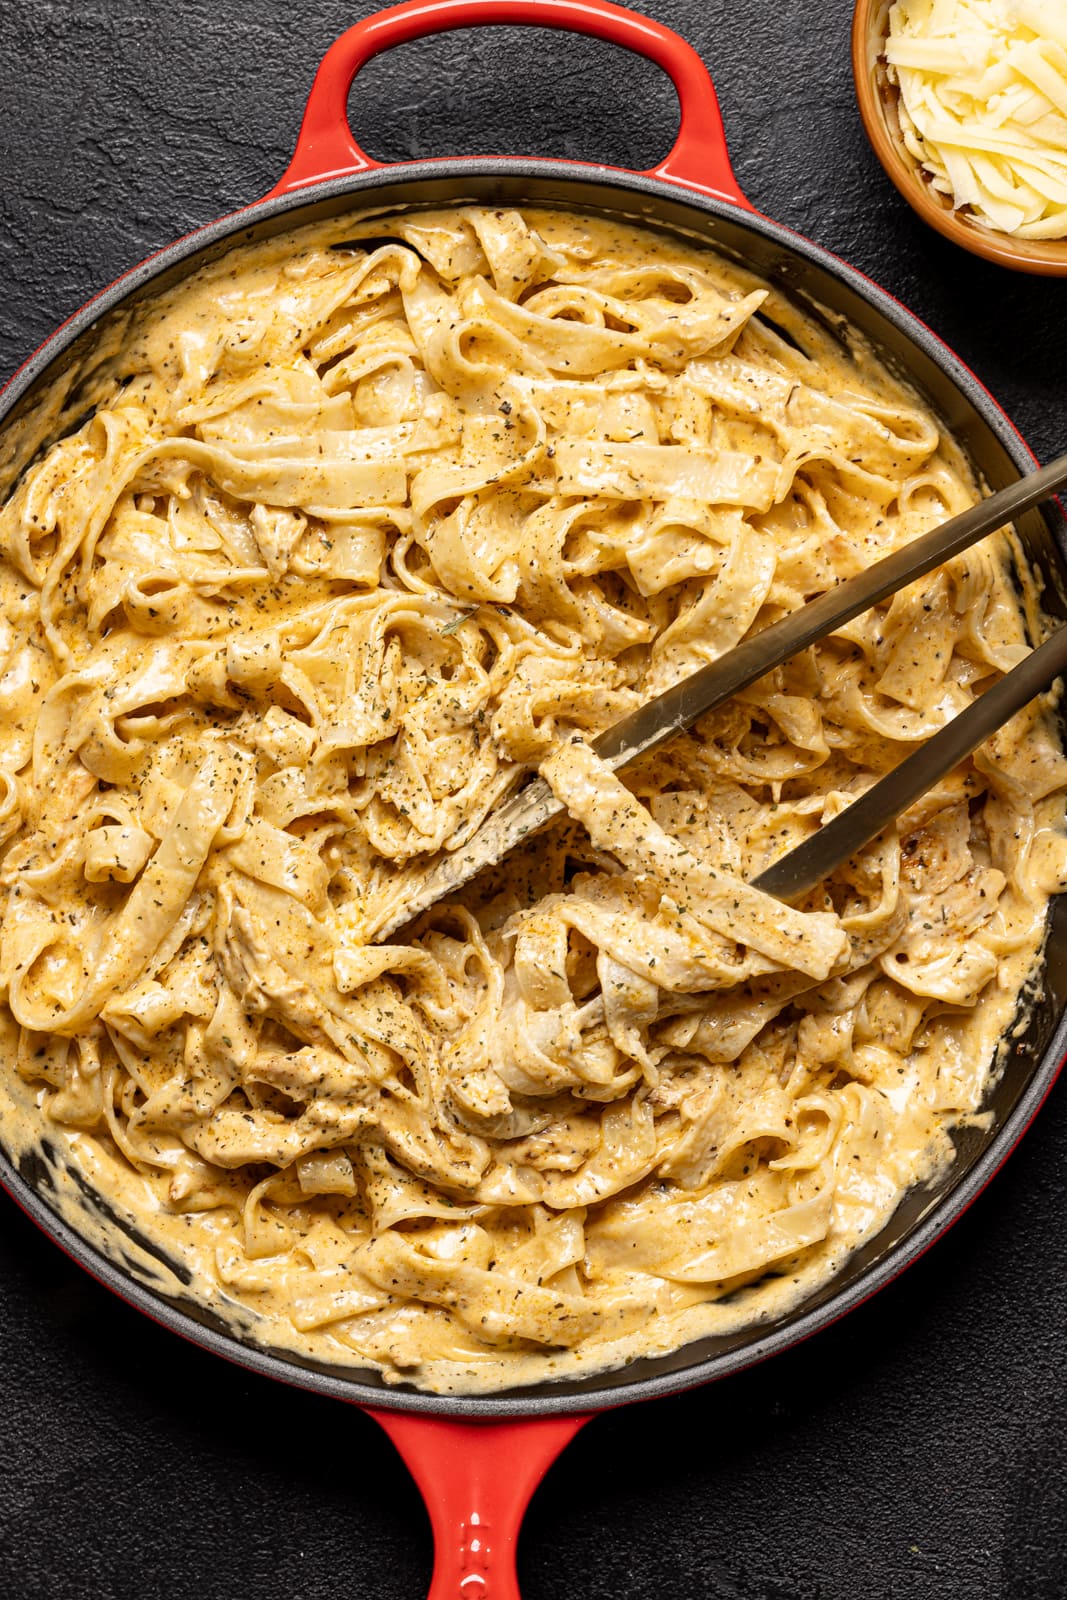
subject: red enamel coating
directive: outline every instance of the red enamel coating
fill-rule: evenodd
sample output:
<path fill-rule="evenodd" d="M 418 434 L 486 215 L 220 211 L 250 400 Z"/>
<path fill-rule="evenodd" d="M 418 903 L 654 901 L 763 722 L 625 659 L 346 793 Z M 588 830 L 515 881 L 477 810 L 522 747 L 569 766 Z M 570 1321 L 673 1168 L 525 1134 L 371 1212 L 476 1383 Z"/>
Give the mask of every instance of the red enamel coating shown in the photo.
<path fill-rule="evenodd" d="M 434 1539 L 434 1569 L 428 1600 L 520 1600 L 515 1563 L 516 1544 L 522 1516 L 534 1491 L 550 1465 L 589 1418 L 588 1414 L 497 1422 L 463 1422 L 446 1418 L 369 1410 L 369 1414 L 385 1429 L 411 1472 L 429 1511 Z"/>
<path fill-rule="evenodd" d="M 557 28 L 590 35 L 646 56 L 666 71 L 675 85 L 681 110 L 678 138 L 666 158 L 646 174 L 754 211 L 739 188 L 730 165 L 722 120 L 712 81 L 698 53 L 672 29 L 604 0 L 410 0 L 367 18 L 341 35 L 325 54 L 311 89 L 293 160 L 281 180 L 264 198 L 279 196 L 328 179 L 380 168 L 357 144 L 348 124 L 347 101 L 353 80 L 363 64 L 383 50 L 437 32 L 482 25 L 523 24 Z"/>

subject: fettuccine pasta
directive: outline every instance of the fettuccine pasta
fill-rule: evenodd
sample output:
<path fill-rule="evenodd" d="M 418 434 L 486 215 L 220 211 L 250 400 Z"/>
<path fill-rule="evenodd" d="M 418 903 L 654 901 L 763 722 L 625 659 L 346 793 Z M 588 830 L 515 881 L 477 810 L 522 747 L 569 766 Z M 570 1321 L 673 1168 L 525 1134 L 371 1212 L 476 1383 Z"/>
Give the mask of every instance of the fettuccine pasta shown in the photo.
<path fill-rule="evenodd" d="M 778 1313 L 830 1277 L 914 1185 L 952 1160 L 951 1127 L 980 1112 L 999 1044 L 1040 957 L 1049 895 L 1062 883 L 1066 763 L 1046 707 L 1030 707 L 861 856 L 793 908 L 748 886 L 761 869 L 832 816 L 1023 657 L 1043 628 L 1031 584 L 1000 536 L 850 624 L 619 775 L 605 769 L 590 741 L 652 694 L 977 497 L 965 461 L 925 408 L 867 354 L 708 251 L 598 219 L 470 208 L 334 224 L 235 252 L 140 310 L 100 376 L 95 414 L 39 457 L 0 512 L 3 663 L 0 675 L 0 981 L 11 1040 L 2 1135 L 13 1152 L 45 1147 L 244 1338 L 438 1390 L 486 1390 L 609 1367 Z M 432 868 L 536 770 L 566 806 L 566 818 L 386 942 L 375 940 Z"/>

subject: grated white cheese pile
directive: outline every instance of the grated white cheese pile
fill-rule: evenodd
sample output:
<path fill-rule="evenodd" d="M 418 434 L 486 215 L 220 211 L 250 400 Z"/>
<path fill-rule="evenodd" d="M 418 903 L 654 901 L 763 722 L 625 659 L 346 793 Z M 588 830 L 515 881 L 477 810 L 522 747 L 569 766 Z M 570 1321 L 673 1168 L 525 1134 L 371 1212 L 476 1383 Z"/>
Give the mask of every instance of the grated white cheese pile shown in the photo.
<path fill-rule="evenodd" d="M 906 147 L 928 172 L 933 188 L 952 199 L 954 208 L 969 207 L 976 218 L 992 228 L 1028 239 L 1067 238 L 1067 0 L 896 0 L 890 11 L 886 56 L 890 76 L 900 89 L 900 121 Z"/>

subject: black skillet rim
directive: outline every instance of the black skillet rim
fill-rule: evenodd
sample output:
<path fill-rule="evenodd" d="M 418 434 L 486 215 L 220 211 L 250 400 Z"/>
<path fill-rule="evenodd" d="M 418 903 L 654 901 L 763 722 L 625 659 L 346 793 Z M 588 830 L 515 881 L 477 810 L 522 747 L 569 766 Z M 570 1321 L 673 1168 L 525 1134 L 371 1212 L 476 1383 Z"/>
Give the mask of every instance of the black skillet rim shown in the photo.
<path fill-rule="evenodd" d="M 935 334 L 871 280 L 804 237 L 760 215 L 672 183 L 607 167 L 560 161 L 458 158 L 410 163 L 323 182 L 225 216 L 146 259 L 75 312 L 15 374 L 0 395 L 0 428 L 56 363 L 111 310 L 161 280 L 191 271 L 228 247 L 365 204 L 397 208 L 486 198 L 463 192 L 466 185 L 490 183 L 503 203 L 560 204 L 608 214 L 654 228 L 686 232 L 685 212 L 696 212 L 692 230 L 706 243 L 732 253 L 722 240 L 708 236 L 708 218 L 745 230 L 780 248 L 784 277 L 792 260 L 829 276 L 872 309 L 945 377 L 998 442 L 1011 466 L 1024 473 L 1034 460 L 1014 425 L 977 379 Z M 970 1206 L 1014 1149 L 1056 1081 L 1067 1052 L 1067 1016 L 1064 1012 L 1006 1117 L 969 1165 L 884 1254 L 836 1291 L 830 1283 L 819 1304 L 787 1315 L 781 1324 L 760 1334 L 758 1323 L 740 1347 L 686 1363 L 684 1350 L 634 1363 L 639 1376 L 627 1378 L 627 1369 L 488 1395 L 437 1394 L 386 1385 L 367 1369 L 321 1366 L 247 1343 L 202 1322 L 113 1263 L 64 1221 L 0 1150 L 0 1183 L 20 1207 L 75 1261 L 118 1296 L 169 1330 L 226 1360 L 281 1382 L 370 1408 L 486 1420 L 597 1411 L 670 1394 L 735 1373 L 788 1349 L 863 1303 L 926 1251 Z M 1050 530 L 1062 563 L 1066 540 L 1060 523 Z M 672 1359 L 669 1370 L 644 1373 Z"/>

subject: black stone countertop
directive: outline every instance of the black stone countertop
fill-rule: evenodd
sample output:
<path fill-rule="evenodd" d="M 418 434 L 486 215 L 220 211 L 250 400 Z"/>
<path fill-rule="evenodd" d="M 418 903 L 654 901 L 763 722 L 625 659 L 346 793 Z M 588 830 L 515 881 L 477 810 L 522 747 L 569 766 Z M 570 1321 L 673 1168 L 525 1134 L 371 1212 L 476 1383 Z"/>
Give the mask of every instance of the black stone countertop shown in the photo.
<path fill-rule="evenodd" d="M 731 1381 L 597 1418 L 565 1453 L 535 1497 L 519 1549 L 525 1599 L 681 1600 L 924 1600 L 1053 1600 L 1067 1593 L 1067 1214 L 1067 1087 L 1059 1086 L 1009 1164 L 951 1234 L 885 1292 L 805 1345 Z M 425 1592 L 430 1560 L 429 1528 L 413 1485 L 384 1435 L 362 1413 L 236 1370 L 156 1327 L 87 1279 L 0 1195 L 0 1594 L 13 1600 L 412 1600 Z M 6 376 L 71 310 L 143 255 L 269 189 L 286 163 L 314 67 L 330 40 L 373 7 L 351 0 L 0 0 L 0 376 Z M 1015 275 L 965 255 L 923 228 L 887 183 L 861 133 L 848 65 L 849 0 L 652 0 L 643 9 L 686 35 L 714 71 L 739 182 L 758 208 L 839 253 L 894 293 L 953 346 L 1007 408 L 1042 460 L 1066 448 L 1067 283 Z M 674 95 L 656 69 L 611 48 L 539 31 L 493 30 L 404 47 L 367 68 L 354 95 L 356 134 L 378 158 L 490 152 L 559 155 L 647 167 L 673 140 Z"/>

